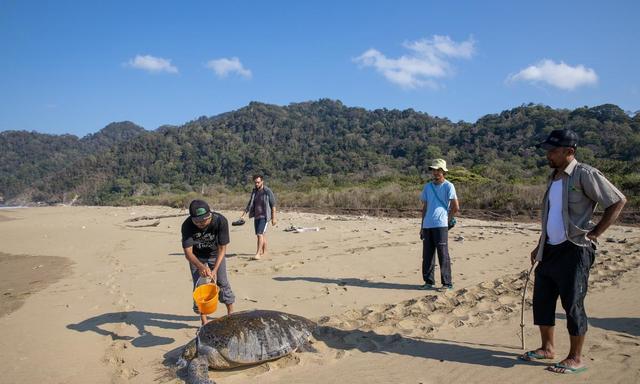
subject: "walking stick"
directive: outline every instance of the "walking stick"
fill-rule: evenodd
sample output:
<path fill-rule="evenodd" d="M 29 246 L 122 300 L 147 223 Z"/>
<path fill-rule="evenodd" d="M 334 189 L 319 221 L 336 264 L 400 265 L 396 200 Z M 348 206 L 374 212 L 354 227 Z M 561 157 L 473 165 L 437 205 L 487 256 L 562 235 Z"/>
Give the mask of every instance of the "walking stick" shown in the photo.
<path fill-rule="evenodd" d="M 522 299 L 521 306 L 521 321 L 520 325 L 521 329 L 521 345 L 523 350 L 527 349 L 526 348 L 525 346 L 524 321 L 524 307 L 527 287 L 530 279 L 530 276 L 533 270 L 537 263 L 537 260 L 531 267 L 527 275 L 525 283 L 523 289 Z"/>

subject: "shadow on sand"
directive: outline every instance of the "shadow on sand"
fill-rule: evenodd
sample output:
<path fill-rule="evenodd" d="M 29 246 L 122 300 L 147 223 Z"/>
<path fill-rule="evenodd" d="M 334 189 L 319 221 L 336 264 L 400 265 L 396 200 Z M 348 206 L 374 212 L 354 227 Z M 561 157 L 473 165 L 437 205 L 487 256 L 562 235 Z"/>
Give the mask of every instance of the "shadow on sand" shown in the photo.
<path fill-rule="evenodd" d="M 617 332 L 625 333 L 631 336 L 640 336 L 640 319 L 636 318 L 623 317 L 621 318 L 589 318 L 588 323 L 595 327 Z"/>
<path fill-rule="evenodd" d="M 347 278 L 337 279 L 314 277 L 306 277 L 301 276 L 297 277 L 274 277 L 273 279 L 277 281 L 295 281 L 299 280 L 312 282 L 326 284 L 335 284 L 339 286 L 350 286 L 370 288 L 385 289 L 412 290 L 417 290 L 419 286 L 418 284 L 403 284 L 371 281 L 357 278 Z"/>
<path fill-rule="evenodd" d="M 499 349 L 508 349 L 519 350 L 515 347 L 460 342 L 438 339 L 429 340 L 406 337 L 399 334 L 387 335 L 380 335 L 373 331 L 351 330 L 344 330 L 328 326 L 319 326 L 314 333 L 314 338 L 335 350 L 356 350 L 366 353 L 396 354 L 434 360 L 455 362 L 505 368 L 510 368 L 522 362 L 517 359 L 521 352 L 504 352 Z M 178 348 L 165 354 L 165 365 L 175 364 L 182 349 Z M 301 349 L 315 353 L 313 346 Z M 241 371 L 244 368 L 236 368 Z"/>
<path fill-rule="evenodd" d="M 333 350 L 356 350 L 366 353 L 395 354 L 434 360 L 455 362 L 485 366 L 505 368 L 511 368 L 520 364 L 542 364 L 538 362 L 526 362 L 520 361 L 516 358 L 520 353 L 501 351 L 497 349 L 518 349 L 517 347 L 501 346 L 456 342 L 445 340 L 434 340 L 414 339 L 397 334 L 391 335 L 381 335 L 372 331 L 350 330 L 344 330 L 328 326 L 319 326 L 313 334 L 316 340 L 325 344 Z M 176 364 L 182 350 L 181 346 L 166 353 L 165 352 L 163 364 L 170 369 L 173 375 L 184 380 L 187 380 L 187 368 L 177 368 Z M 311 344 L 300 348 L 301 353 L 320 353 Z M 224 372 L 242 372 L 256 366 L 249 365 L 226 370 Z M 215 372 L 210 374 L 215 377 Z"/>
<path fill-rule="evenodd" d="M 405 337 L 399 334 L 387 335 L 381 335 L 371 331 L 352 330 L 348 331 L 326 326 L 319 326 L 315 334 L 316 338 L 334 349 L 351 350 L 358 350 L 362 352 L 381 353 L 387 354 L 391 353 L 441 361 L 447 361 L 496 367 L 509 368 L 521 363 L 517 358 L 519 353 L 504 352 L 481 347 L 483 346 L 494 347 L 481 344 L 461 343 L 444 340 L 428 340 Z"/>
<path fill-rule="evenodd" d="M 640 336 L 640 319 L 638 318 L 621 317 L 621 318 L 616 317 L 610 318 L 600 318 L 588 317 L 588 324 L 594 327 L 616 332 L 625 333 L 631 336 Z M 566 315 L 562 313 L 556 313 L 556 318 L 566 320 Z"/>
<path fill-rule="evenodd" d="M 518 352 L 505 352 L 504 349 L 518 349 L 514 347 L 496 345 L 478 344 L 435 339 L 422 339 L 406 337 L 399 334 L 381 335 L 373 331 L 353 330 L 344 330 L 329 326 L 319 325 L 314 333 L 314 338 L 333 350 L 356 350 L 366 353 L 395 354 L 433 360 L 454 362 L 504 368 L 510 368 L 520 364 L 528 364 L 517 360 Z M 173 338 L 155 335 L 146 329 L 150 326 L 162 329 L 198 329 L 187 322 L 194 321 L 194 316 L 173 315 L 136 311 L 107 313 L 87 319 L 79 323 L 66 325 L 68 329 L 80 332 L 94 332 L 100 335 L 109 336 L 113 340 L 123 340 L 138 348 L 144 348 L 170 344 L 174 342 Z M 186 378 L 186 369 L 178 369 L 176 363 L 184 347 L 181 345 L 163 354 L 163 365 L 168 368 L 162 377 L 171 377 Z M 104 325 L 117 325 L 119 324 L 135 326 L 139 336 L 135 337 L 118 334 L 112 331 L 105 329 Z M 312 351 L 306 353 L 318 353 L 312 346 L 302 350 Z M 234 368 L 233 370 L 242 371 L 252 366 Z M 345 280 L 335 280 L 336 283 Z"/>
<path fill-rule="evenodd" d="M 123 312 L 108 313 L 93 317 L 76 324 L 69 324 L 66 328 L 80 332 L 86 332 L 90 331 L 105 336 L 109 336 L 114 340 L 124 340 L 129 341 L 133 346 L 141 348 L 170 344 L 175 341 L 174 338 L 158 336 L 147 330 L 147 327 L 157 327 L 163 329 L 186 329 L 190 328 L 197 329 L 198 327 L 191 325 L 185 322 L 195 320 L 195 316 L 188 316 L 174 315 L 135 311 Z M 100 327 L 107 324 L 122 324 L 131 325 L 137 328 L 139 337 L 123 336 Z"/>

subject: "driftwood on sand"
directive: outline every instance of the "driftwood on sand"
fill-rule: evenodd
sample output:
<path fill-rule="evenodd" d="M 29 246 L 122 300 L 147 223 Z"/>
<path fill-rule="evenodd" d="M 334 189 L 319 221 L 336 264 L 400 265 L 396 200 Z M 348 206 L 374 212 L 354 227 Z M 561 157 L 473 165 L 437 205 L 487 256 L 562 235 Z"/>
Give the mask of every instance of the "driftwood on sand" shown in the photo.
<path fill-rule="evenodd" d="M 164 218 L 179 217 L 185 216 L 186 214 L 182 213 L 184 214 L 170 214 L 166 215 L 148 216 L 141 216 L 125 220 L 125 222 L 134 222 L 144 220 L 155 220 Z"/>
<path fill-rule="evenodd" d="M 152 227 L 156 227 L 160 224 L 160 220 L 156 220 L 155 222 L 149 224 L 131 225 L 126 225 L 127 227 L 132 228 Z"/>

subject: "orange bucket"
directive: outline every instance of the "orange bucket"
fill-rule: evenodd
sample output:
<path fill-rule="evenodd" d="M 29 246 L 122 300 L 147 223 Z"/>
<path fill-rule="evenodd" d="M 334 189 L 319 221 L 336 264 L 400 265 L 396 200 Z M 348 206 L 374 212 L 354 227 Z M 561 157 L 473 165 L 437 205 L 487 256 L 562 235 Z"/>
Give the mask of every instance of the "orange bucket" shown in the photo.
<path fill-rule="evenodd" d="M 204 284 L 197 286 L 193 293 L 193 298 L 201 314 L 209 315 L 215 312 L 217 308 L 219 288 L 214 284 Z"/>

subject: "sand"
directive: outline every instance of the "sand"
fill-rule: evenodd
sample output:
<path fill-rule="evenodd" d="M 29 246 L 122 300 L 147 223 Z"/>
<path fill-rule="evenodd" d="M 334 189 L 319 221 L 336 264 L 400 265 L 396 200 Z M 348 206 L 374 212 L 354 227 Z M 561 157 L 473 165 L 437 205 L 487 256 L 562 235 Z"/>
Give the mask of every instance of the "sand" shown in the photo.
<path fill-rule="evenodd" d="M 269 255 L 262 261 L 249 260 L 256 250 L 252 222 L 231 229 L 231 243 L 228 248 L 228 275 L 237 298 L 236 310 L 271 309 L 302 315 L 319 322 L 319 329 L 308 350 L 258 366 L 227 371 L 210 371 L 210 377 L 220 383 L 323 383 L 334 382 L 357 383 L 513 383 L 582 382 L 631 383 L 640 382 L 640 271 L 640 228 L 613 226 L 603 237 L 593 269 L 586 303 L 590 327 L 584 351 L 589 370 L 573 377 L 545 372 L 543 363 L 520 363 L 520 298 L 531 251 L 538 237 L 536 223 L 490 222 L 462 218 L 449 235 L 455 290 L 446 292 L 416 290 L 420 282 L 421 243 L 418 237 L 419 220 L 280 212 L 279 224 L 268 231 Z M 163 207 L 60 207 L 0 210 L 0 361 L 2 382 L 94 383 L 184 383 L 185 373 L 174 366 L 182 347 L 194 336 L 200 323 L 191 310 L 191 280 L 181 247 L 179 229 L 187 212 Z M 558 304 L 557 343 L 559 360 L 569 350 L 564 315 Z M 539 337 L 528 306 L 525 318 L 526 344 L 531 350 L 539 346 Z M 320 230 L 299 233 L 284 231 L 292 226 Z M 127 221 L 140 216 L 168 216 L 158 219 Z M 239 216 L 239 211 L 223 212 L 231 221 Z M 225 314 L 221 305 L 216 317 Z"/>

